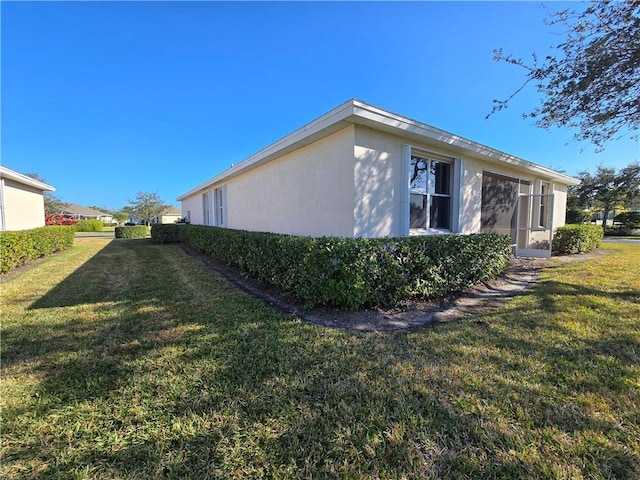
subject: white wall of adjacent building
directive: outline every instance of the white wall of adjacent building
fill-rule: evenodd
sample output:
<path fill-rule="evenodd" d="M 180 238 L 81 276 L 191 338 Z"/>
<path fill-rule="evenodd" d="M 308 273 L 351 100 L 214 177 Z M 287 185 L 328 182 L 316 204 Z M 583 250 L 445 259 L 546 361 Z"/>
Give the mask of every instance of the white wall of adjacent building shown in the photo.
<path fill-rule="evenodd" d="M 2 198 L 2 224 L 0 227 L 3 230 L 24 230 L 45 226 L 45 217 L 43 191 L 7 178 L 1 178 Z"/>

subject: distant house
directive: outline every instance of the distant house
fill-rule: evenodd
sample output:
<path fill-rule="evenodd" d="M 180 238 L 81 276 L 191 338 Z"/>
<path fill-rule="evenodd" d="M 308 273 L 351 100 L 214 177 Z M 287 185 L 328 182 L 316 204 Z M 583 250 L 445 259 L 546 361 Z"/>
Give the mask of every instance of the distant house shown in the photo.
<path fill-rule="evenodd" d="M 45 226 L 44 193 L 55 191 L 54 187 L 0 165 L 0 230 L 25 230 Z"/>
<path fill-rule="evenodd" d="M 84 207 L 73 203 L 69 203 L 59 212 L 60 214 L 73 217 L 79 220 L 84 219 L 97 219 L 105 223 L 111 223 L 113 219 L 111 215 L 107 213 L 87 207 Z"/>
<path fill-rule="evenodd" d="M 423 123 L 356 100 L 350 100 L 239 163 L 181 195 L 182 215 L 192 223 L 230 228 L 311 236 L 373 237 L 490 232 L 510 234 L 516 254 L 524 256 L 549 256 L 553 228 L 564 224 L 567 188 L 580 182 L 574 178 Z"/>
<path fill-rule="evenodd" d="M 176 221 L 182 217 L 181 208 L 174 206 L 170 206 L 162 215 L 158 217 L 154 217 L 151 221 L 151 223 L 160 224 L 167 224 L 176 223 Z"/>

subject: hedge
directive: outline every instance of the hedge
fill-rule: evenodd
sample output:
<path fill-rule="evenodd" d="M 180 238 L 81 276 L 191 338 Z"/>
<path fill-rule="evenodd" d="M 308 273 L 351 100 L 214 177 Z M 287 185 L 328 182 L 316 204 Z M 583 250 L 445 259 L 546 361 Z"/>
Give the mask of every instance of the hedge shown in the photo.
<path fill-rule="evenodd" d="M 115 227 L 115 238 L 123 238 L 127 239 L 142 238 L 146 238 L 148 231 L 148 227 L 144 225 L 136 225 L 134 226 L 129 226 Z"/>
<path fill-rule="evenodd" d="M 614 223 L 620 223 L 623 228 L 632 229 L 640 229 L 640 211 L 628 211 L 616 215 L 614 219 Z"/>
<path fill-rule="evenodd" d="M 151 238 L 154 242 L 163 243 L 175 243 L 180 242 L 179 233 L 179 229 L 185 224 L 154 224 L 151 228 Z"/>
<path fill-rule="evenodd" d="M 72 226 L 47 226 L 28 230 L 16 231 L 4 231 L 0 232 L 0 273 L 6 273 L 19 266 L 35 260 L 41 257 L 69 248 L 73 243 L 75 228 Z"/>
<path fill-rule="evenodd" d="M 76 231 L 81 232 L 102 232 L 104 225 L 102 221 L 97 219 L 81 219 L 83 220 L 78 220 L 75 224 Z"/>
<path fill-rule="evenodd" d="M 588 225 L 567 225 L 557 228 L 553 235 L 552 246 L 552 250 L 557 253 L 564 254 L 570 254 L 585 253 L 591 251 L 599 246 L 604 234 L 602 226 L 598 225 L 586 224 Z"/>
<path fill-rule="evenodd" d="M 181 242 L 225 264 L 235 267 L 248 274 L 275 285 L 284 291 L 291 292 L 310 307 L 318 305 L 334 306 L 351 310 L 361 307 L 389 306 L 410 298 L 432 298 L 463 290 L 504 271 L 512 254 L 509 236 L 493 234 L 453 235 L 371 239 L 326 237 L 314 238 L 226 229 L 206 226 L 184 225 L 177 228 Z"/>
<path fill-rule="evenodd" d="M 590 218 L 590 214 L 583 210 L 573 209 L 567 209 L 565 219 L 566 224 L 582 224 L 588 222 Z"/>

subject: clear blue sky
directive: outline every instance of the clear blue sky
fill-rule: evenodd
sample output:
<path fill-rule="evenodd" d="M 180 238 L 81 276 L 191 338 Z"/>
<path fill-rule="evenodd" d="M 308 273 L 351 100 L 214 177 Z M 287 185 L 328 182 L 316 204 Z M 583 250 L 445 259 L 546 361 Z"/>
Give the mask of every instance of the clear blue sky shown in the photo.
<path fill-rule="evenodd" d="M 493 50 L 500 47 L 516 56 L 529 57 L 533 51 L 544 54 L 563 38 L 542 23 L 549 12 L 540 2 L 352 3 L 80 2 L 1 2 L 2 29 L 2 165 L 24 173 L 36 172 L 57 188 L 57 195 L 67 202 L 118 209 L 139 191 L 158 192 L 165 201 L 176 205 L 176 197 L 352 97 L 552 168 L 561 169 L 572 175 L 602 165 L 620 168 L 640 159 L 640 145 L 628 137 L 608 145 L 605 151 L 595 154 L 593 145 L 573 142 L 571 130 L 540 130 L 520 116 L 538 104 L 537 92 L 531 86 L 508 109 L 485 120 L 495 98 L 504 98 L 521 85 L 525 74 L 520 68 L 493 61 Z M 567 7 L 565 3 L 548 3 L 551 10 Z"/>

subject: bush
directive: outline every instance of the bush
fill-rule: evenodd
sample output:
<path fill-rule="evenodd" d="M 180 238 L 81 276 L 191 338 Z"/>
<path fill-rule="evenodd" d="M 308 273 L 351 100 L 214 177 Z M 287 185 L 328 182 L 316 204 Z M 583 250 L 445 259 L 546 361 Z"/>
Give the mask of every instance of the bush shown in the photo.
<path fill-rule="evenodd" d="M 616 215 L 614 219 L 614 223 L 620 224 L 623 228 L 630 229 L 640 229 L 640 211 L 628 211 Z"/>
<path fill-rule="evenodd" d="M 586 253 L 598 247 L 603 237 L 603 226 L 587 224 L 589 225 L 567 225 L 557 228 L 553 235 L 552 248 L 554 252 L 562 254 L 569 254 Z"/>
<path fill-rule="evenodd" d="M 580 224 L 587 223 L 590 218 L 590 214 L 582 210 L 570 209 L 566 211 L 565 224 Z"/>
<path fill-rule="evenodd" d="M 138 238 L 146 238 L 148 231 L 148 227 L 143 225 L 134 225 L 136 226 L 131 226 L 115 227 L 115 238 L 123 238 L 127 239 Z"/>
<path fill-rule="evenodd" d="M 47 226 L 29 230 L 15 231 L 4 231 L 0 232 L 0 244 L 1 248 L 0 265 L 0 272 L 5 273 L 17 267 L 42 257 L 68 248 L 73 244 L 74 232 L 74 226 Z"/>
<path fill-rule="evenodd" d="M 175 224 L 154 224 L 151 228 L 151 238 L 154 242 L 163 243 L 175 243 L 180 242 L 179 233 L 180 229 L 183 225 Z"/>
<path fill-rule="evenodd" d="M 640 228 L 630 228 L 622 226 L 606 226 L 604 233 L 605 236 L 640 236 Z"/>
<path fill-rule="evenodd" d="M 76 231 L 81 232 L 101 232 L 104 226 L 102 221 L 97 219 L 81 219 L 83 220 L 78 220 L 75 224 Z"/>
<path fill-rule="evenodd" d="M 48 226 L 54 226 L 52 225 L 63 226 L 72 225 L 76 223 L 75 217 L 67 216 L 57 214 L 53 214 L 45 213 L 45 225 Z"/>
<path fill-rule="evenodd" d="M 180 241 L 225 264 L 235 267 L 248 274 L 266 281 L 292 293 L 310 306 L 325 305 L 351 309 L 392 305 L 409 298 L 432 298 L 463 290 L 503 272 L 511 256 L 510 237 L 494 234 L 454 235 L 375 239 L 326 237 L 314 238 L 234 230 L 203 226 L 185 225 L 178 228 Z"/>

